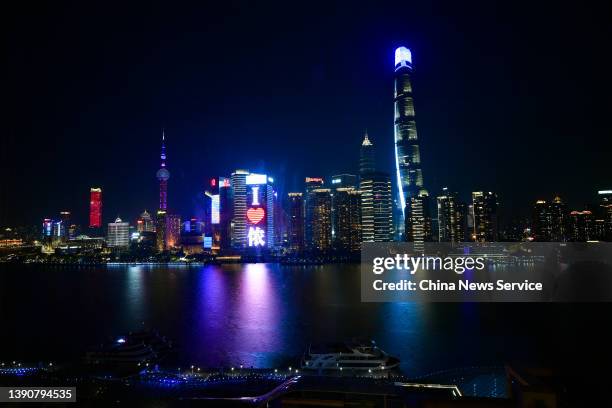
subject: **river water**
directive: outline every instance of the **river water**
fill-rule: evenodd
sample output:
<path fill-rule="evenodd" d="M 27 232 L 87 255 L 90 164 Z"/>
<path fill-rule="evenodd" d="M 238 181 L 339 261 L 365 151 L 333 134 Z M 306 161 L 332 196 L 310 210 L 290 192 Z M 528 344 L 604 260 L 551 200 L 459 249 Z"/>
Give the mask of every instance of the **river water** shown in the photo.
<path fill-rule="evenodd" d="M 89 267 L 34 265 L 0 265 L 0 360 L 61 361 L 80 357 L 88 347 L 140 327 L 154 328 L 171 338 L 179 345 L 181 363 L 211 367 L 244 365 L 265 368 L 294 366 L 310 342 L 345 340 L 358 337 L 375 340 L 381 348 L 402 359 L 402 372 L 413 377 L 441 370 L 472 366 L 499 366 L 509 362 L 535 364 L 562 365 L 581 361 L 581 353 L 590 345 L 608 348 L 609 333 L 586 342 L 585 334 L 610 321 L 610 304 L 494 304 L 460 303 L 361 303 L 359 265 L 284 266 L 275 264 L 246 264 L 215 266 L 189 266 L 129 265 Z"/>

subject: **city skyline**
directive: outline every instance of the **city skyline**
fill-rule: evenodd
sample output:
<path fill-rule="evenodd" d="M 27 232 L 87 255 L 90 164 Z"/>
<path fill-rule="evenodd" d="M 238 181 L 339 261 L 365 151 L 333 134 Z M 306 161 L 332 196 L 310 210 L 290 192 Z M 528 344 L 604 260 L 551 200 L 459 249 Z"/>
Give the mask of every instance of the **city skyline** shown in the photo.
<path fill-rule="evenodd" d="M 5 112 L 0 140 L 0 310 L 3 342 L 0 351 L 0 403 L 35 402 L 100 406 L 107 405 L 380 406 L 488 406 L 516 408 L 598 406 L 609 399 L 607 359 L 612 337 L 606 330 L 612 310 L 612 125 L 610 111 L 612 59 L 606 57 L 612 30 L 606 5 L 581 2 L 394 0 L 388 2 L 332 1 L 289 2 L 233 0 L 218 2 L 122 2 L 12 2 L 3 8 Z"/>
<path fill-rule="evenodd" d="M 40 22 L 11 49 L 9 97 L 14 100 L 2 149 L 2 166 L 23 169 L 1 184 L 0 224 L 33 224 L 60 209 L 69 209 L 77 220 L 86 218 L 88 209 L 80 207 L 91 186 L 103 187 L 105 224 L 119 215 L 125 218 L 156 207 L 157 181 L 150 175 L 159 151 L 159 134 L 163 127 L 172 144 L 171 155 L 173 209 L 182 214 L 197 214 L 199 197 L 210 178 L 243 167 L 259 173 L 284 174 L 282 192 L 295 191 L 306 176 L 328 177 L 343 172 L 358 173 L 358 144 L 367 126 L 384 171 L 393 174 L 393 50 L 403 44 L 411 49 L 415 65 L 414 89 L 422 148 L 423 170 L 431 198 L 447 185 L 467 200 L 472 191 L 494 190 L 502 197 L 505 207 L 528 215 L 530 201 L 559 194 L 573 207 L 581 207 L 596 190 L 608 188 L 609 173 L 606 163 L 608 125 L 603 119 L 605 89 L 597 79 L 606 66 L 599 61 L 597 32 L 608 29 L 595 24 L 582 34 L 581 63 L 570 68 L 558 63 L 567 56 L 564 33 L 547 47 L 548 54 L 537 55 L 537 45 L 528 44 L 542 10 L 535 10 L 535 17 L 507 16 L 526 19 L 520 31 L 497 26 L 487 38 L 477 36 L 483 27 L 469 25 L 483 17 L 503 15 L 506 10 L 493 7 L 460 12 L 451 22 L 437 19 L 427 7 L 406 4 L 401 10 L 411 10 L 416 23 L 409 28 L 400 24 L 394 9 L 380 9 L 368 16 L 370 30 L 361 31 L 365 17 L 355 10 L 346 34 L 340 33 L 334 24 L 341 11 L 334 9 L 317 17 L 321 23 L 321 36 L 307 37 L 297 29 L 315 13 L 304 12 L 284 39 L 271 39 L 275 23 L 251 40 L 237 39 L 251 27 L 242 14 L 270 10 L 239 9 L 226 26 L 209 29 L 219 35 L 238 30 L 215 45 L 204 38 L 194 19 L 181 15 L 172 16 L 165 32 L 153 28 L 163 11 L 154 8 L 149 16 L 135 24 L 152 37 L 140 38 L 121 18 L 113 35 L 106 39 L 80 21 L 82 41 L 63 43 L 64 51 L 49 61 L 49 71 L 35 78 L 31 62 L 57 51 L 54 44 L 45 40 L 35 48 L 32 40 L 46 28 L 60 39 L 67 37 L 69 27 L 49 26 L 53 16 L 65 18 L 84 10 L 51 10 L 49 20 L 20 21 L 24 27 L 9 27 L 15 33 Z M 257 84 L 234 80 L 242 75 L 253 76 L 255 72 L 244 72 L 234 63 L 243 57 L 251 62 L 257 56 L 258 76 Z M 179 38 L 173 35 L 180 21 L 195 30 Z M 473 44 L 469 45 L 452 36 L 457 23 Z M 571 18 L 569 10 L 561 9 L 561 21 Z M 488 50 L 498 40 L 494 50 L 483 56 L 478 47 Z M 527 60 L 535 69 L 527 73 L 522 67 Z M 230 10 L 212 10 L 213 15 L 231 14 Z M 285 67 L 289 55 L 300 61 Z M 561 28 L 544 21 L 555 34 Z M 79 51 L 84 57 L 76 61 L 70 56 Z M 125 54 L 131 49 L 143 50 L 130 57 Z M 321 48 L 319 38 L 332 39 Z M 578 18 L 593 12 L 580 9 Z M 27 98 L 34 91 L 37 95 L 36 102 Z M 163 47 L 153 45 L 161 37 Z M 579 75 L 583 68 L 591 75 Z M 576 142 L 588 137 L 589 143 Z"/>

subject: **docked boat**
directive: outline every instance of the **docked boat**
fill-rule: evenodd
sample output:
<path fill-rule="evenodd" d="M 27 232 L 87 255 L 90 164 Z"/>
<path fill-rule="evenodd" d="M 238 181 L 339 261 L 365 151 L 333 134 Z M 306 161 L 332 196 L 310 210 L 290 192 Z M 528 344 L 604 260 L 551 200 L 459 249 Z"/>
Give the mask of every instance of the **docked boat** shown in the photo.
<path fill-rule="evenodd" d="M 381 370 L 389 370 L 399 367 L 400 361 L 398 358 L 390 355 L 376 346 L 374 342 L 363 342 L 353 341 L 351 342 L 333 343 L 318 345 L 310 345 L 309 349 L 304 355 L 301 362 L 301 368 L 305 370 L 330 371 L 354 370 L 358 371 L 363 370 L 374 371 Z"/>
<path fill-rule="evenodd" d="M 85 356 L 85 361 L 90 364 L 122 364 L 141 363 L 156 362 L 161 360 L 173 350 L 173 346 L 171 342 L 164 337 L 153 331 L 130 332 L 128 335 L 119 337 L 112 341 L 101 345 L 87 352 Z"/>

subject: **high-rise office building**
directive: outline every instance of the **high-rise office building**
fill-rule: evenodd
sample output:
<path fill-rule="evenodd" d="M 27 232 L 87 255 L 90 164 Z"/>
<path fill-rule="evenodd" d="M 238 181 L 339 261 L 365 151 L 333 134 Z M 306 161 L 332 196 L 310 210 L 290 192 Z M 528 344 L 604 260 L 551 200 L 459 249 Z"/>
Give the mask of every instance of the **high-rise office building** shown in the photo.
<path fill-rule="evenodd" d="M 351 174 L 344 173 L 342 174 L 338 174 L 331 177 L 332 203 L 332 236 L 334 243 L 334 247 L 338 248 L 338 243 L 340 242 L 336 239 L 339 231 L 337 228 L 339 225 L 339 221 L 337 218 L 337 212 L 336 214 L 337 207 L 334 203 L 334 198 L 337 192 L 342 190 L 349 189 L 355 190 L 358 186 L 358 176 Z"/>
<path fill-rule="evenodd" d="M 574 242 L 585 242 L 594 239 L 593 222 L 593 215 L 592 211 L 586 210 L 581 211 L 571 211 L 569 219 L 570 228 L 570 240 Z"/>
<path fill-rule="evenodd" d="M 233 206 L 231 182 L 230 178 L 224 177 L 219 177 L 218 184 L 219 182 L 219 223 L 218 230 L 219 236 L 217 240 L 219 243 L 220 250 L 226 250 L 231 248 L 232 225 L 233 213 Z"/>
<path fill-rule="evenodd" d="M 44 241 L 50 241 L 53 231 L 53 220 L 48 218 L 43 219 L 42 228 L 42 236 Z"/>
<path fill-rule="evenodd" d="M 311 233 L 309 239 L 306 243 L 307 247 L 312 250 L 325 251 L 332 249 L 332 219 L 331 215 L 332 205 L 332 201 L 331 190 L 326 188 L 310 189 L 307 205 L 307 213 L 305 221 L 305 225 L 309 225 Z"/>
<path fill-rule="evenodd" d="M 167 213 L 165 218 L 165 245 L 166 249 L 174 249 L 180 247 L 181 218 L 180 215 L 173 213 Z"/>
<path fill-rule="evenodd" d="M 391 180 L 388 173 L 380 172 L 372 172 L 361 175 L 360 187 L 361 195 L 362 242 L 388 242 L 392 240 L 393 232 Z"/>
<path fill-rule="evenodd" d="M 123 222 L 118 216 L 115 221 L 108 224 L 107 237 L 107 246 L 113 248 L 127 248 L 129 245 L 129 222 Z"/>
<path fill-rule="evenodd" d="M 304 236 L 305 244 L 308 249 L 312 249 L 311 246 L 314 241 L 313 232 L 313 225 L 309 220 L 314 220 L 314 196 L 313 191 L 323 188 L 324 182 L 323 177 L 305 177 L 305 184 L 304 207 L 305 224 L 304 225 Z"/>
<path fill-rule="evenodd" d="M 408 221 L 406 225 L 406 236 L 407 240 L 415 243 L 415 250 L 424 251 L 424 242 L 432 242 L 432 224 L 430 202 L 429 195 L 426 189 L 421 189 L 417 196 L 410 197 L 410 205 L 411 210 L 409 214 Z"/>
<path fill-rule="evenodd" d="M 546 242 L 551 241 L 553 222 L 551 208 L 550 204 L 543 200 L 537 200 L 533 206 L 532 221 L 532 236 L 535 241 Z"/>
<path fill-rule="evenodd" d="M 69 211 L 61 211 L 60 214 L 60 220 L 62 225 L 60 233 L 61 241 L 65 241 L 71 238 L 69 232 L 71 224 L 70 222 L 71 220 L 71 212 Z"/>
<path fill-rule="evenodd" d="M 161 162 L 160 169 L 157 171 L 156 176 L 159 182 L 159 209 L 165 211 L 167 210 L 167 194 L 168 180 L 170 176 L 170 173 L 166 167 L 166 158 L 165 137 L 165 133 L 166 132 L 162 131 L 162 137 L 161 152 L 160 156 Z"/>
<path fill-rule="evenodd" d="M 472 237 L 472 241 L 485 242 L 493 242 L 498 240 L 498 204 L 497 195 L 492 192 L 485 192 L 479 191 L 472 193 L 472 201 L 473 221 L 474 223 Z"/>
<path fill-rule="evenodd" d="M 563 242 L 567 240 L 567 214 L 566 207 L 560 197 L 556 196 L 550 203 L 545 200 L 537 200 L 534 205 L 532 214 L 531 227 L 531 235 L 535 241 L 546 242 Z"/>
<path fill-rule="evenodd" d="M 344 173 L 342 174 L 335 175 L 331 177 L 331 187 L 335 190 L 339 188 L 356 188 L 358 184 L 358 179 L 357 175 Z"/>
<path fill-rule="evenodd" d="M 52 242 L 56 244 L 65 241 L 66 231 L 66 225 L 60 220 L 58 220 L 53 222 L 52 229 Z"/>
<path fill-rule="evenodd" d="M 262 247 L 269 248 L 274 248 L 276 244 L 274 220 L 275 200 L 276 196 L 272 184 L 272 179 L 265 174 L 249 173 L 246 177 L 245 181 L 246 189 L 246 227 L 247 247 L 256 249 Z"/>
<path fill-rule="evenodd" d="M 332 200 L 333 220 L 333 243 L 336 250 L 347 252 L 355 252 L 361 250 L 361 192 L 352 187 L 344 187 L 335 189 Z"/>
<path fill-rule="evenodd" d="M 151 216 L 147 211 L 148 210 L 144 210 L 141 214 L 137 221 L 137 231 L 140 232 L 155 232 L 155 224 Z"/>
<path fill-rule="evenodd" d="M 599 212 L 600 214 L 598 218 L 603 220 L 604 237 L 603 240 L 608 241 L 612 241 L 612 190 L 598 190 L 599 204 Z"/>
<path fill-rule="evenodd" d="M 290 192 L 288 195 L 289 219 L 289 249 L 293 252 L 300 252 L 304 250 L 304 202 L 303 193 L 299 192 Z"/>
<path fill-rule="evenodd" d="M 90 190 L 90 200 L 89 223 L 89 227 L 92 228 L 99 229 L 102 225 L 102 189 L 98 187 L 96 188 L 92 187 Z"/>
<path fill-rule="evenodd" d="M 156 247 L 159 252 L 166 250 L 166 229 L 167 231 L 166 223 L 166 219 L 167 213 L 165 210 L 159 209 L 156 214 Z"/>
<path fill-rule="evenodd" d="M 231 234 L 231 247 L 240 249 L 247 247 L 247 193 L 246 178 L 249 173 L 248 170 L 243 170 L 239 169 L 232 173 L 231 176 L 232 201 L 233 211 Z"/>
<path fill-rule="evenodd" d="M 69 240 L 73 240 L 76 239 L 80 232 L 80 229 L 78 225 L 76 224 L 70 224 L 68 228 L 68 238 Z"/>
<path fill-rule="evenodd" d="M 368 133 L 366 131 L 360 150 L 360 174 L 364 174 L 369 173 L 376 171 L 375 156 L 374 149 L 373 145 L 369 139 Z"/>
<path fill-rule="evenodd" d="M 275 189 L 274 194 L 275 194 L 274 219 L 274 228 L 275 230 L 274 235 L 276 242 L 274 247 L 283 248 L 289 247 L 289 227 L 290 223 L 289 214 L 287 211 L 286 201 L 282 199 L 282 196 Z"/>
<path fill-rule="evenodd" d="M 182 230 L 180 236 L 180 244 L 182 251 L 186 254 L 198 254 L 204 252 L 204 239 L 205 233 L 204 222 L 195 217 L 191 217 L 190 219 L 186 220 L 182 223 Z"/>
<path fill-rule="evenodd" d="M 410 219 L 410 210 L 411 198 L 417 198 L 423 186 L 423 178 L 421 165 L 419 141 L 417 134 L 411 77 L 413 72 L 412 63 L 412 56 L 410 50 L 405 47 L 400 47 L 395 50 L 394 101 L 394 129 L 395 159 L 397 178 L 399 202 L 402 212 L 399 223 L 405 227 L 408 234 L 411 228 L 406 221 Z M 416 229 L 426 229 L 426 226 L 417 226 Z M 418 206 L 419 200 L 415 200 Z"/>
<path fill-rule="evenodd" d="M 465 239 L 465 206 L 459 201 L 458 194 L 450 191 L 445 187 L 442 192 L 437 198 L 438 238 L 438 242 L 463 242 Z"/>
<path fill-rule="evenodd" d="M 550 241 L 557 242 L 565 242 L 568 238 L 568 225 L 567 209 L 565 204 L 559 196 L 555 196 L 549 206 L 549 211 L 551 220 L 550 235 Z"/>

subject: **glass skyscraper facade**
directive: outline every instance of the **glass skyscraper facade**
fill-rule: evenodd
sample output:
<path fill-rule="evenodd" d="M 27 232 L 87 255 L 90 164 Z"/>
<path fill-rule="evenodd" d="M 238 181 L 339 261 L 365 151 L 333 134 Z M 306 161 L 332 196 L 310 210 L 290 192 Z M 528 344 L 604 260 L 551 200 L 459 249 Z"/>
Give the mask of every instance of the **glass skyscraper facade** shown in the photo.
<path fill-rule="evenodd" d="M 90 190 L 90 200 L 89 223 L 89 228 L 100 228 L 102 224 L 102 199 L 101 197 L 102 193 L 102 189 L 98 187 L 91 187 Z"/>
<path fill-rule="evenodd" d="M 107 246 L 112 248 L 115 247 L 120 247 L 127 248 L 129 245 L 129 222 L 123 222 L 121 218 L 117 218 L 114 222 L 108 224 Z"/>
<path fill-rule="evenodd" d="M 391 178 L 388 173 L 380 172 L 373 172 L 363 175 L 360 182 L 361 200 L 362 238 L 363 242 L 385 242 L 392 241 L 393 231 Z"/>
<path fill-rule="evenodd" d="M 304 204 L 303 193 L 299 192 L 288 192 L 289 208 L 289 247 L 291 251 L 296 252 L 304 251 Z"/>
<path fill-rule="evenodd" d="M 366 131 L 360 150 L 360 175 L 376 171 L 374 151 L 373 145 L 369 139 L 367 132 Z"/>
<path fill-rule="evenodd" d="M 305 211 L 306 211 L 305 225 L 310 232 L 306 240 L 307 249 L 318 251 L 327 251 L 332 249 L 332 198 L 330 189 L 323 188 L 309 190 Z"/>
<path fill-rule="evenodd" d="M 456 243 L 465 241 L 465 230 L 466 222 L 465 205 L 459 201 L 457 192 L 450 192 L 447 188 L 443 188 L 442 194 L 437 197 L 438 240 L 440 242 L 454 242 Z"/>
<path fill-rule="evenodd" d="M 245 248 L 247 245 L 246 215 L 247 209 L 247 195 L 246 178 L 249 173 L 247 170 L 236 170 L 231 176 L 232 199 L 233 205 L 233 212 L 231 236 L 231 243 L 233 248 Z"/>
<path fill-rule="evenodd" d="M 334 249 L 346 252 L 358 252 L 361 248 L 361 192 L 352 187 L 342 187 L 336 189 L 333 194 L 332 200 L 334 243 Z"/>
<path fill-rule="evenodd" d="M 305 177 L 304 213 L 305 217 L 304 230 L 305 244 L 308 249 L 312 249 L 315 247 L 314 243 L 315 239 L 314 234 L 314 229 L 313 221 L 316 217 L 315 210 L 315 205 L 316 203 L 314 191 L 323 187 L 324 181 L 322 177 Z M 330 237 L 331 235 L 331 219 L 330 221 Z M 330 218 L 331 216 L 331 203 L 330 205 Z"/>
<path fill-rule="evenodd" d="M 493 242 L 498 240 L 498 215 L 497 217 L 498 206 L 497 195 L 493 192 L 487 192 L 480 191 L 472 193 L 472 204 L 473 218 L 474 222 L 472 240 L 479 242 Z"/>
<path fill-rule="evenodd" d="M 417 197 L 423 186 L 423 174 L 422 176 L 419 142 L 417 133 L 411 77 L 413 72 L 411 51 L 404 47 L 398 47 L 395 52 L 394 99 L 394 134 L 396 170 L 399 204 L 402 210 L 400 225 L 405 225 L 406 220 L 409 216 L 411 198 Z"/>

